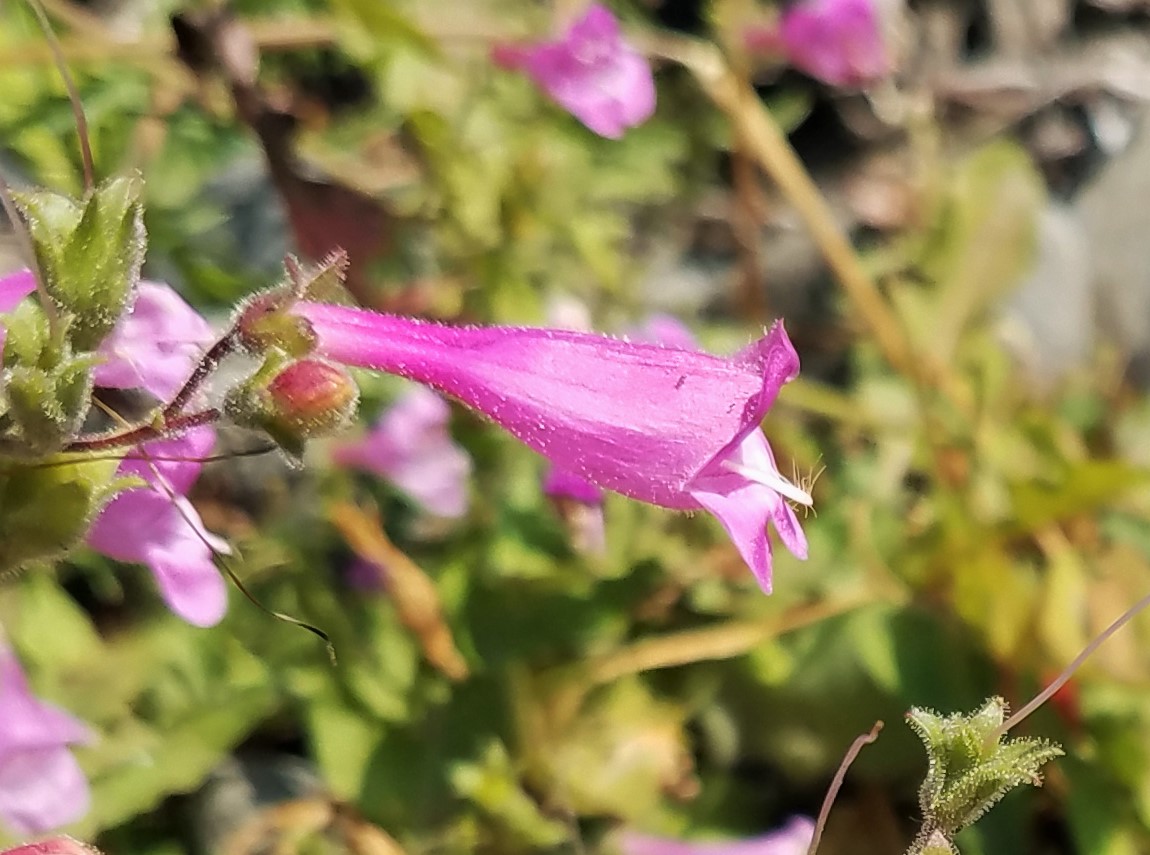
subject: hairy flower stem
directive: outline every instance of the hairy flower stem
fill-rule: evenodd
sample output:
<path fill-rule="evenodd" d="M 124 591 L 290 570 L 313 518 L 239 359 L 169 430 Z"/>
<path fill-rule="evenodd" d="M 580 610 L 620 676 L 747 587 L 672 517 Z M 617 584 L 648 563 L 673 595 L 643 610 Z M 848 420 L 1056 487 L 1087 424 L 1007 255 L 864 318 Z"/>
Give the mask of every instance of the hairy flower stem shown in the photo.
<path fill-rule="evenodd" d="M 210 408 L 193 414 L 168 416 L 162 413 L 156 421 L 125 430 L 120 430 L 98 435 L 80 437 L 65 447 L 64 452 L 85 452 L 130 447 L 149 441 L 172 436 L 198 426 L 215 423 L 220 420 L 222 414 L 218 408 Z"/>
<path fill-rule="evenodd" d="M 191 375 L 164 410 L 165 417 L 179 413 L 202 386 L 221 361 L 235 351 L 239 341 L 237 328 L 233 327 L 205 352 Z"/>
<path fill-rule="evenodd" d="M 1090 642 L 1060 674 L 1056 679 L 1049 684 L 1046 688 L 1010 717 L 993 733 L 988 741 L 996 741 L 1013 727 L 1020 723 L 1062 688 L 1070 680 L 1085 661 L 1106 641 L 1150 604 L 1150 592 L 1133 605 Z"/>
<path fill-rule="evenodd" d="M 145 424 L 93 436 L 81 436 L 64 449 L 69 452 L 92 451 L 125 447 L 171 435 L 196 426 L 213 423 L 221 418 L 219 409 L 213 408 L 190 414 L 180 413 L 223 359 L 235 351 L 238 344 L 237 329 L 233 327 L 203 354 L 191 375 L 172 399 L 155 418 Z"/>

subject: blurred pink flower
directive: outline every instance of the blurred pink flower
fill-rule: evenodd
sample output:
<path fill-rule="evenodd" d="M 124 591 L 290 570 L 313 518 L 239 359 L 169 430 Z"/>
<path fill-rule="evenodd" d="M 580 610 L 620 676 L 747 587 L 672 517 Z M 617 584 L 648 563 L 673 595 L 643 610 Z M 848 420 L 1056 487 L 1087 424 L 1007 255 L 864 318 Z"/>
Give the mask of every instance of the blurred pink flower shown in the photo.
<path fill-rule="evenodd" d="M 174 613 L 195 626 L 212 626 L 221 620 L 227 608 L 227 587 L 213 560 L 213 551 L 228 554 L 230 550 L 226 542 L 205 529 L 198 513 L 185 496 L 203 468 L 200 459 L 210 451 L 216 439 L 213 428 L 201 425 L 177 437 L 149 442 L 132 451 L 117 470 L 120 476 L 138 476 L 147 484 L 118 493 L 98 516 L 86 539 L 90 547 L 115 560 L 145 564 L 152 571 L 164 600 Z"/>
<path fill-rule="evenodd" d="M 777 830 L 761 836 L 724 842 L 691 842 L 674 839 L 656 837 L 633 832 L 625 832 L 620 838 L 620 849 L 624 855 L 805 855 L 813 838 L 815 823 L 807 817 L 795 816 Z"/>
<path fill-rule="evenodd" d="M 25 269 L 0 277 L 0 314 L 10 312 L 27 296 L 34 292 L 36 288 L 36 281 L 31 271 Z M 6 340 L 6 327 L 0 322 L 0 354 Z"/>
<path fill-rule="evenodd" d="M 96 386 L 124 389 L 144 388 L 162 401 L 173 397 L 188 378 L 205 348 L 214 338 L 213 330 L 204 318 L 166 284 L 143 281 L 139 285 L 133 305 L 101 345 L 99 351 L 106 359 L 95 368 L 94 379 Z"/>
<path fill-rule="evenodd" d="M 698 350 L 698 343 L 694 335 L 686 325 L 673 315 L 662 313 L 655 313 L 648 316 L 640 323 L 630 330 L 630 337 L 637 340 L 651 342 L 666 347 L 687 350 Z"/>
<path fill-rule="evenodd" d="M 99 855 L 98 850 L 70 837 L 64 836 L 55 836 L 36 842 L 25 844 L 0 852 L 0 855 Z"/>
<path fill-rule="evenodd" d="M 87 781 L 68 746 L 91 742 L 94 736 L 85 725 L 58 707 L 41 701 L 32 694 L 26 678 L 13 652 L 0 645 L 0 817 L 9 828 L 21 835 L 39 834 L 74 822 L 89 810 L 90 797 Z"/>
<path fill-rule="evenodd" d="M 681 510 L 705 508 L 717 516 L 765 591 L 771 587 L 771 549 L 765 526 L 773 520 L 786 547 L 803 559 L 808 545 L 788 500 L 809 506 L 812 497 L 781 476 L 759 425 L 783 385 L 799 374 L 799 360 L 781 324 L 730 358 L 571 331 L 508 327 L 451 327 L 349 307 L 304 302 L 293 310 L 309 322 L 318 340 L 317 354 L 338 362 L 393 373 L 428 385 L 479 411 L 560 467 L 601 487 L 647 502 Z"/>
<path fill-rule="evenodd" d="M 835 86 L 859 86 L 883 77 L 891 71 L 890 59 L 884 45 L 878 14 L 873 0 L 800 0 L 783 11 L 779 33 L 784 52 L 792 65 L 813 77 Z"/>
<path fill-rule="evenodd" d="M 447 518 L 459 518 L 466 514 L 468 507 L 468 481 L 472 464 L 466 452 L 452 440 L 449 432 L 450 408 L 443 398 L 424 387 L 414 386 L 404 394 L 385 412 L 371 431 L 360 440 L 338 446 L 333 455 L 336 463 L 370 472 L 387 480 L 409 495 L 430 513 Z"/>
<path fill-rule="evenodd" d="M 654 79 L 645 58 L 622 38 L 618 22 L 610 11 L 600 3 L 592 3 L 581 18 L 570 26 L 560 39 L 526 46 L 501 45 L 496 47 L 492 57 L 500 66 L 522 69 L 557 103 L 597 134 L 614 139 L 620 138 L 626 130 L 647 120 L 654 112 L 656 97 Z"/>

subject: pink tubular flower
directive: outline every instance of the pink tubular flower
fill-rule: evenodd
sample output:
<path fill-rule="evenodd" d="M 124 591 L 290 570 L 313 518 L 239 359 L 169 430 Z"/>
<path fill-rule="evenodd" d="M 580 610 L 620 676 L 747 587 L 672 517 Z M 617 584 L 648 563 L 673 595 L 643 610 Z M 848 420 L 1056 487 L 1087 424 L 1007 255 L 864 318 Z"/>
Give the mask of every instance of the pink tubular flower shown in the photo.
<path fill-rule="evenodd" d="M 702 843 L 650 836 L 632 832 L 624 833 L 619 842 L 623 855 L 805 855 L 813 837 L 815 823 L 807 817 L 795 816 L 779 829 L 759 837 L 723 842 Z"/>
<path fill-rule="evenodd" d="M 124 389 L 144 388 L 159 399 L 166 400 L 174 395 L 188 378 L 196 362 L 214 336 L 211 326 L 167 284 L 144 281 L 139 284 L 133 305 L 101 345 L 100 352 L 106 360 L 95 368 L 94 379 L 96 386 Z"/>
<path fill-rule="evenodd" d="M 385 412 L 371 432 L 360 440 L 337 447 L 333 457 L 337 463 L 371 472 L 393 483 L 430 513 L 447 518 L 459 518 L 466 514 L 468 506 L 468 480 L 471 470 L 471 461 L 465 451 L 452 441 L 448 428 L 450 408 L 442 398 L 429 390 L 417 386 L 408 391 Z"/>
<path fill-rule="evenodd" d="M 209 452 L 216 438 L 210 426 L 195 427 L 178 437 L 154 441 L 139 447 L 117 469 L 120 476 L 136 476 L 147 482 L 146 486 L 129 489 L 116 495 L 98 517 L 88 535 L 88 546 L 117 561 L 143 563 L 151 569 L 164 599 L 173 612 L 193 625 L 209 627 L 221 621 L 227 606 L 226 584 L 213 562 L 213 551 L 229 553 L 227 543 L 206 530 L 195 509 L 185 496 L 203 467 L 199 459 Z"/>
<path fill-rule="evenodd" d="M 9 828 L 21 835 L 38 834 L 68 824 L 82 817 L 89 810 L 90 798 L 87 780 L 69 749 L 71 745 L 88 743 L 94 738 L 88 728 L 63 710 L 39 700 L 32 693 L 14 653 L 6 647 L 0 645 L 0 817 Z"/>
<path fill-rule="evenodd" d="M 792 65 L 811 76 L 835 86 L 859 86 L 882 77 L 890 72 L 890 60 L 884 45 L 877 12 L 873 0 L 801 0 L 785 10 L 780 23 L 780 36 L 784 51 Z"/>
<path fill-rule="evenodd" d="M 594 2 L 581 18 L 573 24 L 559 40 L 524 47 L 498 46 L 495 52 L 496 62 L 505 67 L 520 67 L 557 103 L 597 134 L 612 139 L 620 138 L 626 130 L 647 120 L 654 112 L 656 96 L 654 81 L 646 60 L 622 38 L 618 22 L 609 10 Z"/>
<path fill-rule="evenodd" d="M 774 325 L 766 336 L 729 358 L 571 331 L 505 327 L 451 327 L 336 305 L 300 303 L 294 311 L 310 323 L 318 339 L 318 353 L 337 362 L 394 373 L 434 387 L 481 412 L 560 467 L 600 486 L 642 501 L 682 510 L 705 508 L 718 518 L 765 591 L 771 588 L 771 551 L 765 525 L 772 520 L 788 550 L 804 559 L 808 545 L 787 499 L 809 506 L 812 498 L 780 475 L 759 424 L 783 385 L 798 375 L 799 360 L 781 324 Z"/>

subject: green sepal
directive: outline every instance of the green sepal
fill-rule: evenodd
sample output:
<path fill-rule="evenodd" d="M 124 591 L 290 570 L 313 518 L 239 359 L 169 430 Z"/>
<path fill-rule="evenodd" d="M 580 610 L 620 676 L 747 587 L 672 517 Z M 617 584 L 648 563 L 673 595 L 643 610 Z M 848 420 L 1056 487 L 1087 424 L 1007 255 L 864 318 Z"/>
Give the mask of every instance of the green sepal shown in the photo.
<path fill-rule="evenodd" d="M 230 390 L 225 397 L 224 411 L 232 422 L 240 426 L 264 432 L 293 465 L 301 465 L 308 437 L 277 419 L 270 401 L 264 389 L 250 381 Z"/>
<path fill-rule="evenodd" d="M 95 349 L 119 320 L 139 279 L 146 243 L 141 196 L 142 182 L 137 178 L 118 177 L 106 181 L 79 201 L 46 191 L 29 191 L 13 194 L 29 226 L 46 291 L 58 310 L 76 315 L 69 334 L 76 350 Z"/>
<path fill-rule="evenodd" d="M 1046 762 L 1064 753 L 1059 746 L 1046 740 L 1027 738 L 1008 739 L 999 730 L 1005 719 L 1007 708 L 1003 699 L 994 697 L 972 715 L 956 714 L 946 716 L 916 708 L 907 713 L 908 724 L 920 736 L 928 752 L 929 766 L 919 796 L 924 833 L 910 851 L 918 854 L 935 833 L 939 832 L 948 840 L 978 819 L 1009 791 L 1022 784 L 1041 785 L 1039 770 Z"/>
<path fill-rule="evenodd" d="M 66 356 L 52 368 L 29 367 L 20 365 L 6 370 L 4 388 L 6 430 L 0 450 L 3 454 L 24 458 L 38 458 L 62 450 L 78 433 L 89 410 L 92 385 L 92 370 L 98 358 L 93 354 L 83 354 L 76 356 Z"/>
<path fill-rule="evenodd" d="M 331 255 L 318 265 L 304 268 L 292 256 L 286 261 L 287 281 L 254 296 L 241 305 L 236 314 L 235 325 L 242 345 L 253 353 L 264 354 L 276 349 L 287 356 L 298 358 L 311 354 L 316 348 L 317 338 L 311 324 L 306 319 L 290 313 L 290 309 L 301 300 L 346 304 L 354 304 L 344 286 L 348 261 L 346 253 L 338 252 Z"/>
<path fill-rule="evenodd" d="M 907 855 L 959 855 L 959 851 L 952 841 L 940 831 L 936 830 L 914 842 Z"/>
<path fill-rule="evenodd" d="M 235 325 L 242 347 L 256 355 L 265 355 L 274 351 L 293 357 L 301 357 L 313 353 L 317 344 L 317 337 L 310 322 L 304 318 L 290 314 L 289 310 L 298 299 L 291 287 L 280 285 L 255 295 L 242 303 L 236 314 Z"/>
<path fill-rule="evenodd" d="M 34 463 L 0 463 L 0 574 L 18 570 L 31 563 L 58 558 L 82 542 L 94 517 L 118 491 L 130 485 L 129 479 L 116 479 L 115 474 L 119 461 L 115 458 L 59 455 Z"/>
<path fill-rule="evenodd" d="M 47 319 L 40 305 L 30 301 L 23 301 L 14 309 L 4 315 L 3 322 L 7 330 L 3 356 L 4 365 L 19 365 L 44 367 L 41 361 L 51 341 L 51 330 Z"/>

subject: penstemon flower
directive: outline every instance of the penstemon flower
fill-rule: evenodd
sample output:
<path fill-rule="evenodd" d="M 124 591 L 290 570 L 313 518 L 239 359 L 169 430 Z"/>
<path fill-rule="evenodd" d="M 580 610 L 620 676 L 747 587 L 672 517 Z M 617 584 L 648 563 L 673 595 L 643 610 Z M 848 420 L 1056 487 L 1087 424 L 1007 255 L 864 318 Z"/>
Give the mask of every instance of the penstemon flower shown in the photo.
<path fill-rule="evenodd" d="M 559 40 L 527 46 L 501 45 L 493 52 L 496 62 L 506 67 L 521 69 L 559 105 L 600 136 L 619 139 L 628 128 L 641 124 L 651 116 L 655 108 L 656 94 L 653 77 L 645 58 L 622 38 L 618 22 L 609 10 L 599 3 L 592 3 L 579 20 L 572 24 Z"/>
<path fill-rule="evenodd" d="M 446 518 L 459 518 L 466 514 L 468 507 L 468 481 L 472 464 L 466 452 L 452 440 L 448 428 L 450 409 L 442 397 L 423 387 L 415 386 L 400 397 L 380 418 L 374 428 L 363 438 L 337 445 L 332 458 L 338 464 L 371 472 L 387 480 L 409 495 L 429 513 Z"/>
<path fill-rule="evenodd" d="M 626 832 L 621 836 L 619 847 L 623 855 L 805 855 L 813 837 L 815 824 L 810 818 L 796 815 L 780 828 L 761 836 L 724 842 L 692 842 L 646 835 L 635 832 Z"/>
<path fill-rule="evenodd" d="M 85 725 L 62 710 L 35 697 L 13 652 L 0 641 L 0 818 L 11 830 L 24 835 L 37 834 L 66 825 L 82 817 L 88 811 L 90 796 L 87 781 L 68 746 L 89 743 L 94 737 Z"/>
<path fill-rule="evenodd" d="M 680 510 L 705 509 L 717 516 L 765 591 L 771 588 L 771 549 L 765 526 L 771 520 L 788 550 L 805 559 L 808 544 L 788 500 L 809 506 L 812 497 L 781 476 L 759 424 L 784 384 L 798 375 L 799 360 L 781 324 L 777 324 L 761 339 L 729 358 L 572 331 L 506 327 L 452 327 L 336 305 L 302 302 L 293 309 L 311 328 L 318 354 L 335 362 L 389 372 L 429 385 L 479 411 L 560 467 L 597 485 L 646 502 Z"/>

